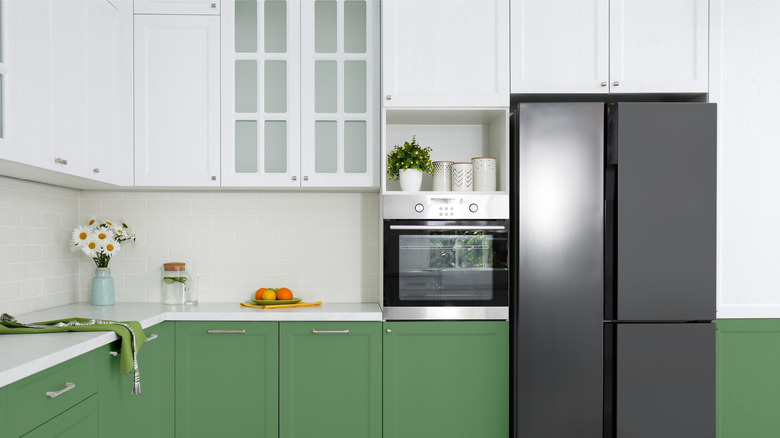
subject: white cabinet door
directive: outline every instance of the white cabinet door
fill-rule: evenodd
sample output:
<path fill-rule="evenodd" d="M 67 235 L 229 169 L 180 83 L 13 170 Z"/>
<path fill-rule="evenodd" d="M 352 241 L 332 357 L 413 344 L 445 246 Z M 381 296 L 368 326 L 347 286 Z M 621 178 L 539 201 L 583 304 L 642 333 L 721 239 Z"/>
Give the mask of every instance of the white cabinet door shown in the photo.
<path fill-rule="evenodd" d="M 123 183 L 123 172 L 132 167 L 131 163 L 122 161 L 121 123 L 122 119 L 121 46 L 121 20 L 120 11 L 112 4 L 105 0 L 99 1 L 87 1 L 86 16 L 86 41 L 87 59 L 86 70 L 84 74 L 86 85 L 86 142 L 87 164 L 86 175 L 93 179 L 116 184 Z"/>
<path fill-rule="evenodd" d="M 221 0 L 117 0 L 120 1 L 133 1 L 135 14 L 186 14 L 209 15 L 219 15 Z"/>
<path fill-rule="evenodd" d="M 505 107 L 509 105 L 509 0 L 384 0 L 382 4 L 382 41 L 383 97 L 385 107 Z"/>
<path fill-rule="evenodd" d="M 331 186 L 378 187 L 379 119 L 379 0 L 364 1 L 302 2 L 301 81 L 302 96 L 301 125 L 301 185 L 305 187 L 326 187 Z"/>
<path fill-rule="evenodd" d="M 610 0 L 610 88 L 612 93 L 641 93 L 708 92 L 708 0 L 677 0 L 673 1 L 643 0 Z"/>
<path fill-rule="evenodd" d="M 510 3 L 511 15 L 511 93 L 604 93 L 608 91 L 609 71 L 609 0 L 515 0 Z"/>
<path fill-rule="evenodd" d="M 283 2 L 275 0 L 262 0 L 257 2 L 239 1 L 224 1 L 222 17 L 222 185 L 252 187 L 300 187 L 300 1 Z"/>
<path fill-rule="evenodd" d="M 191 15 L 137 15 L 134 24 L 135 141 L 135 186 L 219 186 L 220 140 L 219 125 L 220 101 L 219 90 L 220 17 Z"/>

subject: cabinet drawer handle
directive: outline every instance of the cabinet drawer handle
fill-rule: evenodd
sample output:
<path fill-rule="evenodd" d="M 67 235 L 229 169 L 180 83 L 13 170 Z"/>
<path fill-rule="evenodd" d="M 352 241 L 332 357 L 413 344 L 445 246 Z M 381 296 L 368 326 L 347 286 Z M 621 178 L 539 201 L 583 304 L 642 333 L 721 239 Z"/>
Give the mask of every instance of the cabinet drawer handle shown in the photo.
<path fill-rule="evenodd" d="M 114 357 L 115 357 L 119 356 L 120 352 L 116 351 L 110 351 L 109 354 Z"/>
<path fill-rule="evenodd" d="M 614 83 L 613 81 L 613 86 L 619 86 L 619 81 L 615 81 Z"/>
<path fill-rule="evenodd" d="M 210 334 L 245 334 L 245 329 L 235 330 L 226 330 L 210 329 L 206 331 Z"/>
<path fill-rule="evenodd" d="M 66 165 L 68 164 L 68 160 L 60 158 L 55 158 L 55 160 L 54 160 L 56 164 Z"/>
<path fill-rule="evenodd" d="M 150 342 L 158 338 L 158 334 L 151 334 L 146 340 L 145 342 Z"/>
<path fill-rule="evenodd" d="M 315 329 L 311 331 L 314 334 L 349 334 L 350 330 L 317 330 Z"/>
<path fill-rule="evenodd" d="M 69 382 L 67 382 L 64 388 L 58 391 L 50 391 L 46 392 L 46 396 L 50 397 L 51 398 L 55 398 L 62 394 L 75 388 L 76 387 L 75 383 Z"/>
<path fill-rule="evenodd" d="M 601 81 L 601 86 L 604 87 L 606 87 L 608 85 L 606 81 L 602 82 Z"/>

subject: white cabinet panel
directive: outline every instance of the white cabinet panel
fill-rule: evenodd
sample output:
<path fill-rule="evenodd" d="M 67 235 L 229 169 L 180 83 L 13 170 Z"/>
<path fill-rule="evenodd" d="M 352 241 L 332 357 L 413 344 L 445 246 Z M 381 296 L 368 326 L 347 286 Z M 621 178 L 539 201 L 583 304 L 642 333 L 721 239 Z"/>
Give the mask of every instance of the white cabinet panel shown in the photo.
<path fill-rule="evenodd" d="M 133 1 L 134 7 L 135 14 L 187 14 L 210 15 L 219 15 L 221 0 L 117 0 L 120 1 Z"/>
<path fill-rule="evenodd" d="M 220 143 L 219 122 L 220 107 L 219 82 L 220 25 L 219 17 L 190 15 L 186 16 L 170 16 L 140 15 L 135 17 L 135 57 L 135 185 L 140 186 L 219 186 Z"/>
<path fill-rule="evenodd" d="M 610 72 L 611 92 L 628 93 L 651 92 L 708 92 L 708 0 L 649 1 L 621 0 L 610 0 Z"/>
<path fill-rule="evenodd" d="M 509 0 L 386 0 L 382 2 L 383 90 L 385 107 L 496 107 L 509 105 Z"/>
<path fill-rule="evenodd" d="M 609 0 L 523 0 L 511 2 L 511 38 L 512 56 L 511 77 L 512 93 L 603 93 L 608 90 L 609 72 Z"/>

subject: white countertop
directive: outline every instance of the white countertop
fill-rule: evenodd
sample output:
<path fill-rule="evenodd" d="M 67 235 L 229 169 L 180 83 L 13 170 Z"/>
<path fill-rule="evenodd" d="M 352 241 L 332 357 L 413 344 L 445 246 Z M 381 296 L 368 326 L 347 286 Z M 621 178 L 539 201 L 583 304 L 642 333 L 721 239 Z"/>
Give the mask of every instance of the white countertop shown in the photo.
<path fill-rule="evenodd" d="M 193 306 L 175 305 L 166 305 L 158 303 L 118 303 L 113 306 L 93 306 L 88 303 L 78 303 L 20 315 L 12 315 L 22 323 L 45 321 L 73 317 L 122 321 L 139 321 L 144 328 L 166 321 L 382 321 L 382 311 L 377 303 L 335 303 L 312 307 L 281 309 L 258 309 L 242 307 L 237 303 L 201 303 Z M 113 332 L 67 332 L 54 333 L 0 335 L 0 388 L 31 375 L 119 339 Z"/>

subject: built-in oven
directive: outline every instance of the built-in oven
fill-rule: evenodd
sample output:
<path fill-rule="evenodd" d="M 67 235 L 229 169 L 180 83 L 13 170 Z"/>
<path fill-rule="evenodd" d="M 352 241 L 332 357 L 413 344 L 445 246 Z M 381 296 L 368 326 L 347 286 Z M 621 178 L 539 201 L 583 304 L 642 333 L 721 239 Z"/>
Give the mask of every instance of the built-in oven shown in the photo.
<path fill-rule="evenodd" d="M 383 311 L 387 320 L 426 319 L 508 319 L 509 289 L 509 224 L 506 218 L 495 219 L 485 218 L 491 210 L 482 199 L 454 196 L 450 197 L 425 197 L 421 202 L 403 203 L 419 211 L 421 219 L 403 218 L 385 218 L 383 229 Z M 392 209 L 387 210 L 388 202 L 384 201 L 384 216 L 410 216 Z M 480 202 L 486 211 L 475 214 L 469 210 L 480 210 Z"/>

